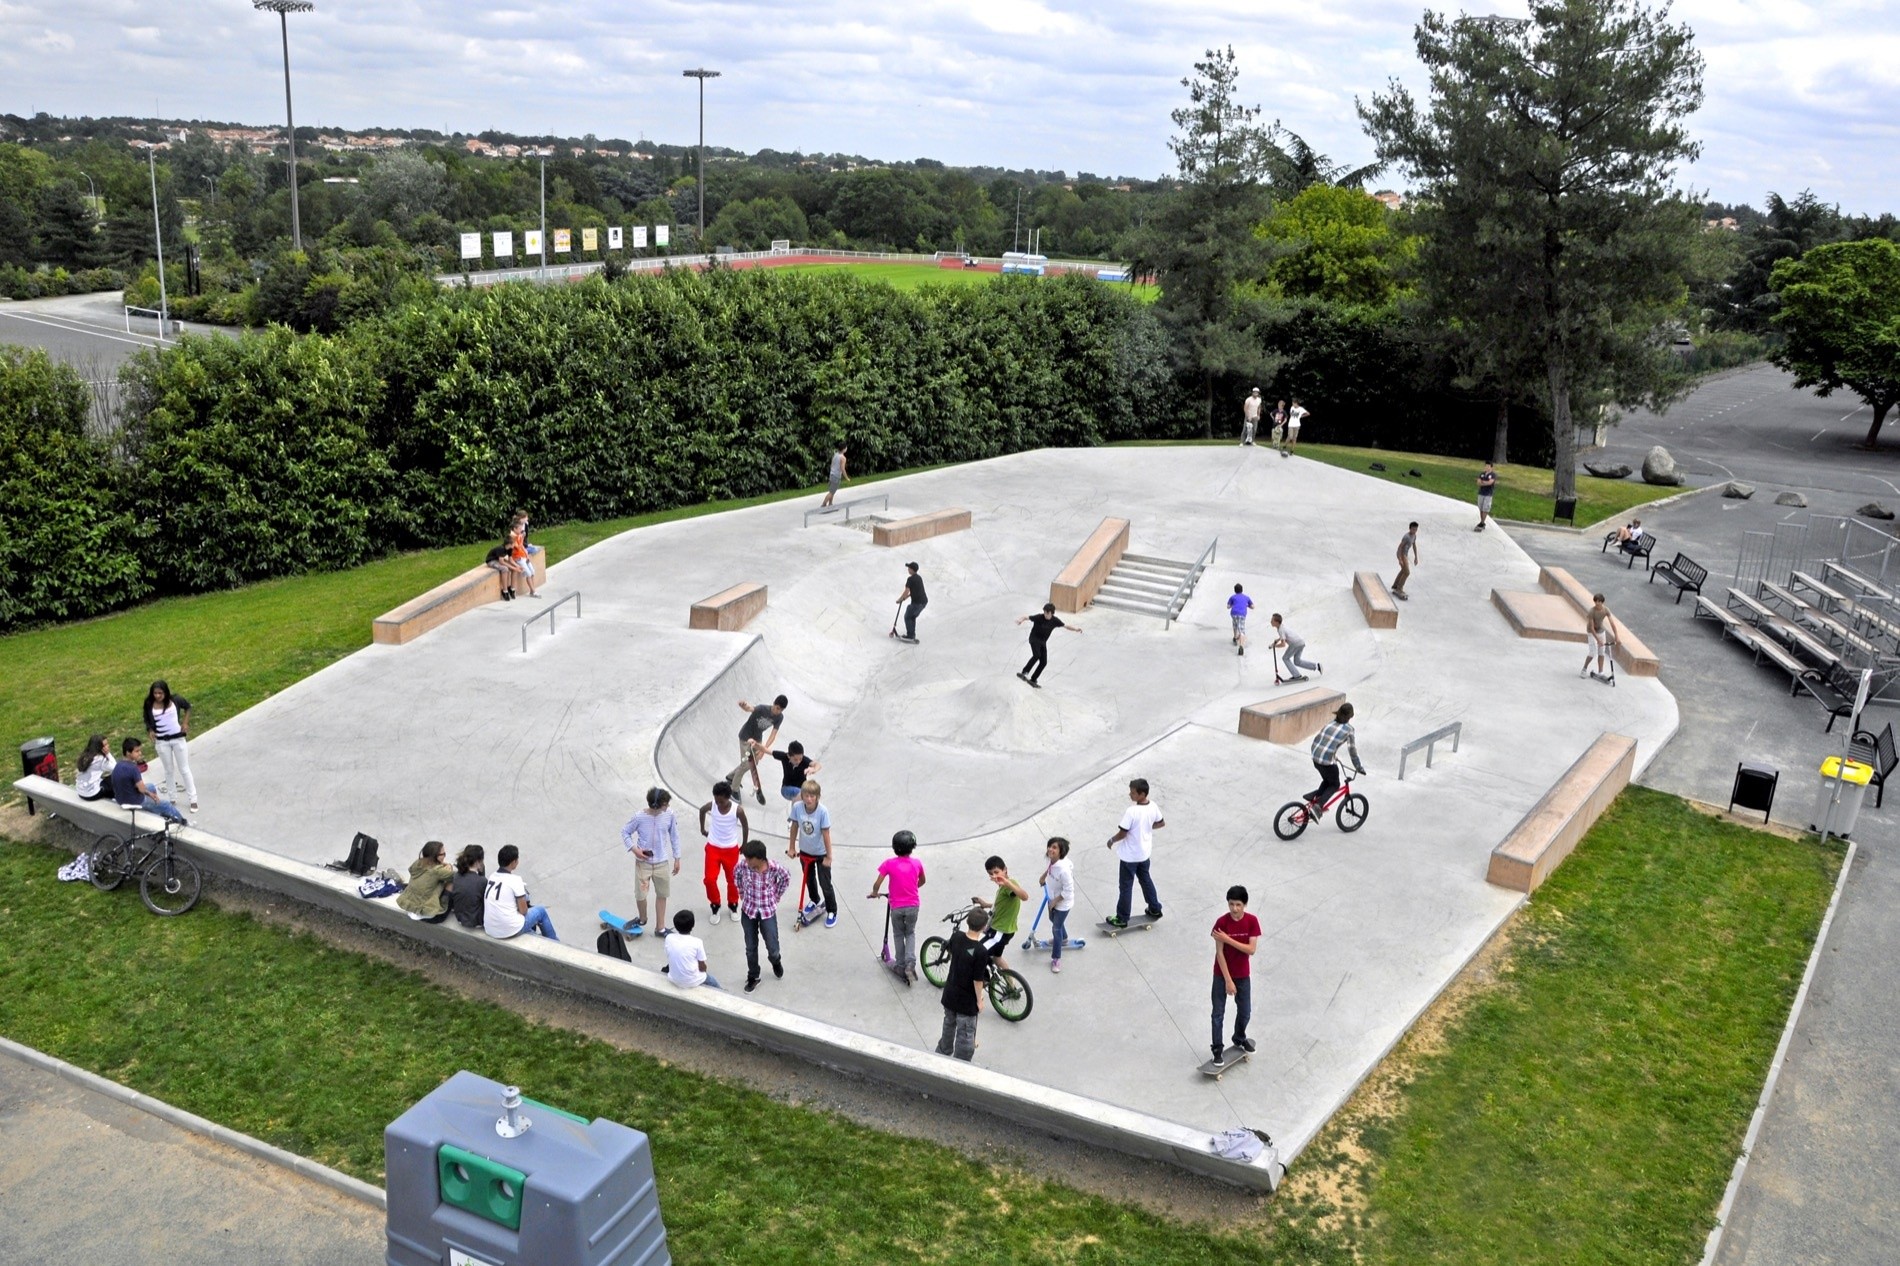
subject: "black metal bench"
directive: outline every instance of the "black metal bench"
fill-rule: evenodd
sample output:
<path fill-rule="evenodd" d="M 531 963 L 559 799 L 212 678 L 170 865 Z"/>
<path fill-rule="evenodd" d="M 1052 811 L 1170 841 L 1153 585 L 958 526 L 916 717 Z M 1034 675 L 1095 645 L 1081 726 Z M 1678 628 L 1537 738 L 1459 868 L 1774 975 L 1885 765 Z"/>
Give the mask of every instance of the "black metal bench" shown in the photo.
<path fill-rule="evenodd" d="M 1798 687 L 1807 691 L 1828 709 L 1830 717 L 1825 732 L 1831 732 L 1833 723 L 1852 714 L 1860 683 L 1858 674 L 1837 664 L 1827 670 L 1815 670 L 1797 680 Z"/>
<path fill-rule="evenodd" d="M 1878 734 L 1864 730 L 1856 731 L 1852 740 L 1855 757 L 1871 765 L 1875 772 L 1870 782 L 1876 790 L 1876 808 L 1880 808 L 1884 795 L 1884 783 L 1887 777 L 1900 763 L 1900 752 L 1896 748 L 1896 741 L 1892 723 L 1888 723 Z"/>
<path fill-rule="evenodd" d="M 1618 541 L 1619 530 L 1614 530 L 1605 535 L 1603 546 L 1600 552 L 1606 552 L 1613 545 L 1617 547 L 1621 553 L 1627 556 L 1626 568 L 1631 567 L 1637 558 L 1644 559 L 1647 568 L 1656 539 L 1653 533 L 1646 531 L 1632 541 Z"/>
<path fill-rule="evenodd" d="M 1692 592 L 1700 596 L 1708 574 L 1706 569 L 1679 551 L 1672 561 L 1656 564 L 1650 568 L 1650 584 L 1660 575 L 1677 589 L 1676 604 L 1680 604 L 1683 594 Z"/>

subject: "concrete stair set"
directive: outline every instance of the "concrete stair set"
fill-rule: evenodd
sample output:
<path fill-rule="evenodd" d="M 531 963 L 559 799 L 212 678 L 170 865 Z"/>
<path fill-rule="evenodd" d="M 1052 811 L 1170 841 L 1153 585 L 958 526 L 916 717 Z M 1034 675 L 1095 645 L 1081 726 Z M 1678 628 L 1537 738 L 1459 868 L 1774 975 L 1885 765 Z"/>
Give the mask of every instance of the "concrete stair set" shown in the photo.
<path fill-rule="evenodd" d="M 1172 620 L 1177 619 L 1198 582 L 1194 564 L 1135 554 L 1123 554 L 1097 592 L 1091 604 Z"/>

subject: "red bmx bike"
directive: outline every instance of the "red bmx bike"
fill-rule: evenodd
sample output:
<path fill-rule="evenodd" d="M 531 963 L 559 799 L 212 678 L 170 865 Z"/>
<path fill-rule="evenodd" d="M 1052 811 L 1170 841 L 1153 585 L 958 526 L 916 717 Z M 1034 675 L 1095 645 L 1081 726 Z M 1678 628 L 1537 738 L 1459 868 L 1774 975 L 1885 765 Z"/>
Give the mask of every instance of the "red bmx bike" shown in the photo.
<path fill-rule="evenodd" d="M 1363 825 L 1369 813 L 1369 802 L 1364 794 L 1354 792 L 1351 778 L 1346 778 L 1323 805 L 1303 798 L 1286 804 L 1276 814 L 1273 824 L 1276 835 L 1283 840 L 1292 840 L 1301 835 L 1309 825 L 1324 817 L 1328 811 L 1337 806 L 1336 823 L 1342 832 L 1352 833 Z M 1357 776 L 1364 776 L 1364 770 L 1359 770 Z"/>

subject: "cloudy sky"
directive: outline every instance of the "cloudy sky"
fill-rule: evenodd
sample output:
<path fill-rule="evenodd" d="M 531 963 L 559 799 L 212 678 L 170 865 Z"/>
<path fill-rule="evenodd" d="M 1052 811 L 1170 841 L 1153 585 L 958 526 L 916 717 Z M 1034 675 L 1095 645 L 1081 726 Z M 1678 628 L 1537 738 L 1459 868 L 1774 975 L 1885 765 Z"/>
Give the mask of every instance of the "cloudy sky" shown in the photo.
<path fill-rule="evenodd" d="M 812 0 L 613 3 L 462 0 L 317 0 L 317 11 L 290 19 L 298 123 L 358 128 L 379 125 L 691 141 L 696 123 L 694 86 L 679 71 L 700 64 L 724 72 L 707 90 L 708 141 L 751 151 L 764 147 L 1149 176 L 1168 171 L 1168 113 L 1183 97 L 1178 81 L 1207 46 L 1231 43 L 1239 53 L 1243 95 L 1341 163 L 1370 157 L 1352 105 L 1393 78 L 1420 82 L 1410 38 L 1419 0 L 973 0 L 864 4 Z M 1765 192 L 1809 189 L 1853 212 L 1900 209 L 1900 0 L 1679 0 L 1674 13 L 1694 29 L 1707 62 L 1707 102 L 1693 123 L 1705 151 L 1688 179 L 1718 199 L 1761 203 Z M 262 124 L 282 119 L 278 22 L 243 0 L 190 0 L 172 7 L 145 0 L 0 0 L 0 112 L 217 118 Z M 1472 12 L 1524 13 L 1524 0 L 1478 0 Z"/>

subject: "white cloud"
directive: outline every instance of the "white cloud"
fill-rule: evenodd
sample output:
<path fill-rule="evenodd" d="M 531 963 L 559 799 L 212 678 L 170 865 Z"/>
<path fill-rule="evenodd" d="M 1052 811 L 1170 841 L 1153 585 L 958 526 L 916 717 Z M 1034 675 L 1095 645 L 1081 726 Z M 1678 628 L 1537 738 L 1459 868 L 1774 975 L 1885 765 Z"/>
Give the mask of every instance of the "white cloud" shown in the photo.
<path fill-rule="evenodd" d="M 323 0 L 288 23 L 300 124 L 422 126 L 690 140 L 697 126 L 697 89 L 679 71 L 702 64 L 724 73 L 706 85 L 707 140 L 733 147 L 819 150 L 1151 176 L 1168 170 L 1169 114 L 1185 97 L 1179 82 L 1206 48 L 1233 44 L 1240 59 L 1242 95 L 1342 164 L 1371 156 L 1353 107 L 1395 77 L 1417 89 L 1424 82 L 1411 47 L 1422 0 L 1093 0 L 921 0 L 876 7 L 833 0 L 654 0 L 638 7 L 601 0 L 470 2 L 395 0 L 369 7 Z M 1765 191 L 1808 188 L 1853 210 L 1900 210 L 1900 123 L 1900 6 L 1893 0 L 1678 0 L 1672 16 L 1691 25 L 1707 61 L 1707 103 L 1691 124 L 1705 153 L 1686 178 L 1723 200 L 1760 202 Z M 165 114 L 270 123 L 282 113 L 282 68 L 276 21 L 241 0 L 198 0 L 186 20 L 152 25 L 152 9 L 134 0 L 1 0 L 0 110 L 147 114 L 155 91 Z M 1471 8 L 1522 13 L 1523 0 L 1494 0 Z"/>

